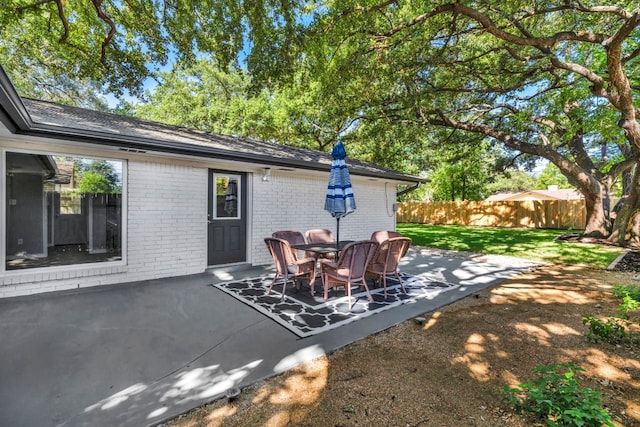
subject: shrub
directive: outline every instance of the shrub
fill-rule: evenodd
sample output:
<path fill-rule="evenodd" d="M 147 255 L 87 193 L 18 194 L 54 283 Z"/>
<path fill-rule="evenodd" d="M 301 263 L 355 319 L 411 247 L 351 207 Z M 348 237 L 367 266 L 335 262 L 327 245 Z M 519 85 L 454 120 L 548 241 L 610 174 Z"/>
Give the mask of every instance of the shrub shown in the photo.
<path fill-rule="evenodd" d="M 615 285 L 612 294 L 622 300 L 617 310 L 619 315 L 617 317 L 611 316 L 601 320 L 592 315 L 583 315 L 583 324 L 588 325 L 588 330 L 585 334 L 588 339 L 594 342 L 605 342 L 611 344 L 631 344 L 635 345 L 640 344 L 640 333 L 637 329 L 640 324 L 637 319 L 633 321 L 631 314 L 640 308 L 640 286 L 636 285 Z"/>
<path fill-rule="evenodd" d="M 613 292 L 612 290 L 613 295 L 623 300 L 618 308 L 618 312 L 619 312 L 621 316 L 627 319 L 629 318 L 629 313 L 636 310 L 640 307 L 640 286 L 634 285 L 615 285 Z"/>
<path fill-rule="evenodd" d="M 503 389 L 507 399 L 519 412 L 530 412 L 551 426 L 599 427 L 603 425 L 614 426 L 607 411 L 602 408 L 601 393 L 588 388 L 580 388 L 574 373 L 584 370 L 571 363 L 566 364 L 553 364 L 546 366 L 537 365 L 533 372 L 540 375 L 533 381 L 521 384 L 517 387 L 511 388 L 506 384 Z"/>
<path fill-rule="evenodd" d="M 583 324 L 588 325 L 588 330 L 585 334 L 588 340 L 598 343 L 599 342 L 605 342 L 611 344 L 628 344 L 633 342 L 633 335 L 626 329 L 630 326 L 630 322 L 616 317 L 608 317 L 603 320 L 601 320 L 591 315 L 585 315 L 582 320 Z"/>

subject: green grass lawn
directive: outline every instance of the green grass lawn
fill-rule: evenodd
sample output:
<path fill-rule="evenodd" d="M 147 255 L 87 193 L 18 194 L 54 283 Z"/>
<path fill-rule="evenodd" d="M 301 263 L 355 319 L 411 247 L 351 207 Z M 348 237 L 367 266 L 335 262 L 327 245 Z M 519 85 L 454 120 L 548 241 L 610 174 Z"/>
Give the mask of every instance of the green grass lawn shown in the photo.
<path fill-rule="evenodd" d="M 411 238 L 414 245 L 489 254 L 508 255 L 523 258 L 543 261 L 556 264 L 575 265 L 584 265 L 596 268 L 606 268 L 624 249 L 619 247 L 555 241 L 554 237 L 566 233 L 566 230 L 526 229 L 457 226 L 453 225 L 398 224 L 396 229 L 402 234 Z"/>

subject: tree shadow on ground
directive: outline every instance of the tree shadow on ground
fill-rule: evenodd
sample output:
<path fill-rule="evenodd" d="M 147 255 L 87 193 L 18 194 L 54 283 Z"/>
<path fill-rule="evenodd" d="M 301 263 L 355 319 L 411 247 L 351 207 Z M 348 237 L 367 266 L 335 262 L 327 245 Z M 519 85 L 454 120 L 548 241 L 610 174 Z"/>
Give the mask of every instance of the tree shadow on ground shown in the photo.
<path fill-rule="evenodd" d="M 505 403 L 501 388 L 505 383 L 513 386 L 533 379 L 532 369 L 537 365 L 572 362 L 586 370 L 578 375 L 580 385 L 602 392 L 602 401 L 617 426 L 640 426 L 640 348 L 590 343 L 585 338 L 586 327 L 582 323 L 583 314 L 602 316 L 615 313 L 618 303 L 611 295 L 613 284 L 630 284 L 633 274 L 590 269 L 547 266 L 523 274 L 425 316 L 426 322 L 419 324 L 411 320 L 343 348 L 330 355 L 300 366 L 265 382 L 245 389 L 235 402 L 220 400 L 187 414 L 167 425 L 180 426 L 302 425 L 309 426 L 395 425 L 415 425 L 530 426 L 536 421 L 514 411 Z"/>

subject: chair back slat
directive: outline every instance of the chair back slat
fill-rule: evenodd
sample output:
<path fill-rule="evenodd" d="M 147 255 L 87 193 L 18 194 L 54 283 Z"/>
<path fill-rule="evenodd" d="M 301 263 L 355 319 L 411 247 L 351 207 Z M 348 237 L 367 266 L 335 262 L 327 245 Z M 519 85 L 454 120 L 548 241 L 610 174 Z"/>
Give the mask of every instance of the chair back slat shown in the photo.
<path fill-rule="evenodd" d="M 339 271 L 341 269 L 347 268 L 351 278 L 359 278 L 363 276 L 366 270 L 367 265 L 369 264 L 375 253 L 377 246 L 376 242 L 370 240 L 366 241 L 360 241 L 348 244 L 344 248 L 341 252 L 337 263 Z"/>
<path fill-rule="evenodd" d="M 300 231 L 290 230 L 283 230 L 274 232 L 271 237 L 287 241 L 289 245 L 306 244 L 304 236 Z M 298 260 L 298 251 L 291 249 L 291 254 L 294 260 Z"/>
<path fill-rule="evenodd" d="M 379 244 L 390 239 L 390 238 L 399 237 L 403 237 L 401 234 L 395 231 L 383 230 L 377 230 L 379 231 L 374 231 L 371 236 L 371 240 L 373 240 L 379 243 Z"/>
<path fill-rule="evenodd" d="M 385 247 L 384 261 L 385 265 L 385 272 L 393 272 L 397 270 L 401 258 L 406 254 L 407 250 L 411 243 L 411 239 L 406 237 L 394 237 L 381 244 L 381 248 Z"/>
<path fill-rule="evenodd" d="M 275 238 L 264 238 L 265 242 L 274 261 L 277 272 L 283 274 L 287 271 L 287 267 L 295 262 L 291 249 L 287 241 Z"/>
<path fill-rule="evenodd" d="M 277 231 L 271 234 L 273 238 L 281 239 L 287 241 L 290 245 L 305 244 L 305 240 L 304 236 L 301 231 L 289 230 L 284 230 L 280 231 Z"/>

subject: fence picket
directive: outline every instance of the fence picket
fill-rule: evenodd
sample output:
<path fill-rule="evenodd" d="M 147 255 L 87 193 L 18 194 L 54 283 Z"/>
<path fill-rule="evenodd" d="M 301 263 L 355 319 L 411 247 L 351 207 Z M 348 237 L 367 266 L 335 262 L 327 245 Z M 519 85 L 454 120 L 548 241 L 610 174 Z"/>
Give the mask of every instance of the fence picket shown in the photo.
<path fill-rule="evenodd" d="M 584 229 L 586 220 L 585 204 L 583 200 L 527 200 L 519 201 L 480 202 L 476 201 L 454 202 L 402 202 L 398 204 L 397 223 L 423 223 L 478 226 L 542 228 L 570 229 Z"/>

